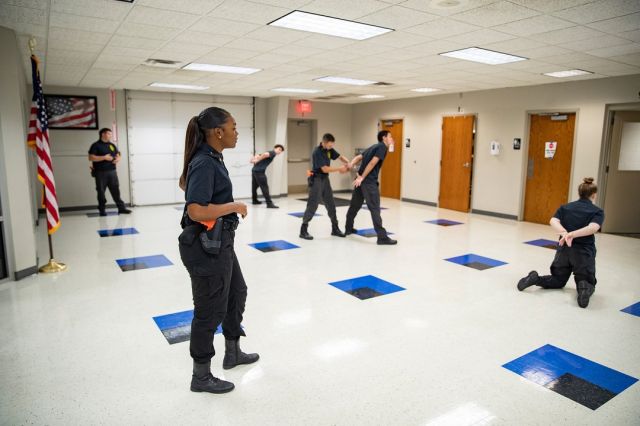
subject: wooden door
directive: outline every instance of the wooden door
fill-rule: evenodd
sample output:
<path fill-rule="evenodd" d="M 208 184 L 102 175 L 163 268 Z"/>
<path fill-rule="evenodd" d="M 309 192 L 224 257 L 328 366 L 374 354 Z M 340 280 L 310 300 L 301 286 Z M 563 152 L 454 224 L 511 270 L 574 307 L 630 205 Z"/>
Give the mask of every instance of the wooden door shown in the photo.
<path fill-rule="evenodd" d="M 604 201 L 605 219 L 602 232 L 626 234 L 640 234 L 640 183 L 640 111 L 617 111 L 615 113 L 611 139 L 610 154 L 607 166 L 607 176 L 605 197 Z"/>
<path fill-rule="evenodd" d="M 575 120 L 575 113 L 552 115 L 531 115 L 525 196 L 524 221 L 547 224 L 559 206 L 567 203 L 570 190 L 569 186 L 571 170 Z M 546 143 L 554 142 L 555 152 L 552 158 L 545 158 Z"/>
<path fill-rule="evenodd" d="M 394 140 L 394 152 L 388 151 L 380 171 L 380 192 L 382 197 L 401 199 L 401 167 L 402 163 L 403 133 L 403 120 L 383 120 L 381 123 L 381 130 L 389 130 Z"/>
<path fill-rule="evenodd" d="M 441 157 L 440 188 L 438 207 L 465 212 L 470 210 L 471 183 L 473 160 L 474 127 L 475 119 L 474 115 L 443 117 Z"/>

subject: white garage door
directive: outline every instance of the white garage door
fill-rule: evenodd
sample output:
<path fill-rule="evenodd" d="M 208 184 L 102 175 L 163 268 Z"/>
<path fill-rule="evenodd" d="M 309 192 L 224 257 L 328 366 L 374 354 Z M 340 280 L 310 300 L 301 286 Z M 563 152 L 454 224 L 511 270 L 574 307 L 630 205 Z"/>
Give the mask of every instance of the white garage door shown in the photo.
<path fill-rule="evenodd" d="M 184 193 L 178 186 L 178 180 L 182 170 L 186 126 L 191 118 L 207 107 L 216 106 L 226 109 L 235 117 L 240 136 L 236 148 L 223 151 L 224 159 L 232 181 L 234 198 L 249 198 L 251 190 L 251 165 L 249 161 L 254 148 L 253 127 L 253 99 L 249 97 L 230 97 L 137 91 L 127 91 L 127 110 L 129 155 L 132 201 L 134 205 L 166 204 L 184 202 Z"/>

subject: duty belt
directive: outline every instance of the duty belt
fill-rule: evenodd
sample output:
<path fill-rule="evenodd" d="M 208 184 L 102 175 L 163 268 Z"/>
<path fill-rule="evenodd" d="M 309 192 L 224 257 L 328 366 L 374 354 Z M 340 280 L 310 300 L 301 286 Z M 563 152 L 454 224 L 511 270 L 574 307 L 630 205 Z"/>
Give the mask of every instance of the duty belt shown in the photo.
<path fill-rule="evenodd" d="M 225 230 L 234 231 L 237 229 L 239 221 L 230 221 L 224 220 L 222 223 L 222 229 Z"/>

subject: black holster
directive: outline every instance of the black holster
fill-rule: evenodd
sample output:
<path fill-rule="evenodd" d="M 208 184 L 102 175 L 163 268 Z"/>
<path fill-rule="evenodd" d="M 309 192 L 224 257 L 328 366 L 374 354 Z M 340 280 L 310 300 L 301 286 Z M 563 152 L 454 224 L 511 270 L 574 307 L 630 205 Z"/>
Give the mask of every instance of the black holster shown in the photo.
<path fill-rule="evenodd" d="M 205 230 L 200 232 L 199 236 L 200 242 L 202 247 L 205 252 L 214 255 L 219 254 L 222 242 L 223 218 L 221 217 L 217 219 L 213 228 L 209 230 Z"/>

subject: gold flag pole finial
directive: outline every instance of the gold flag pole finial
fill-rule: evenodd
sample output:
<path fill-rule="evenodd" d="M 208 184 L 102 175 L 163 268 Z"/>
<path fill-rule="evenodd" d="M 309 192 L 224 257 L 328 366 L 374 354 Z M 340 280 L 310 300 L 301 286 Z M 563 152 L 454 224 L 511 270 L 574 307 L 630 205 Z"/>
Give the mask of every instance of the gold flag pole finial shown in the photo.
<path fill-rule="evenodd" d="M 35 53 L 35 49 L 37 46 L 37 42 L 35 38 L 31 36 L 28 42 L 28 46 L 32 55 Z"/>

